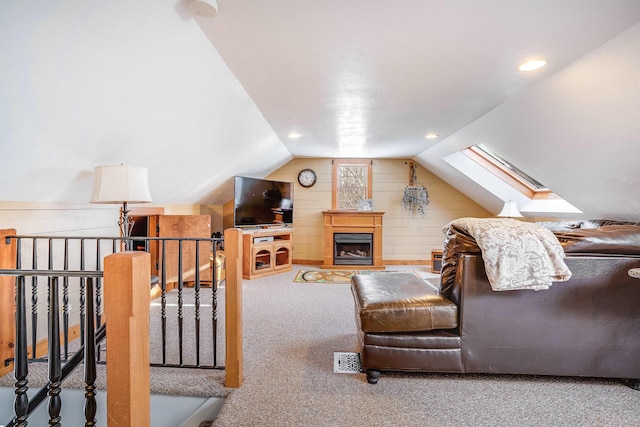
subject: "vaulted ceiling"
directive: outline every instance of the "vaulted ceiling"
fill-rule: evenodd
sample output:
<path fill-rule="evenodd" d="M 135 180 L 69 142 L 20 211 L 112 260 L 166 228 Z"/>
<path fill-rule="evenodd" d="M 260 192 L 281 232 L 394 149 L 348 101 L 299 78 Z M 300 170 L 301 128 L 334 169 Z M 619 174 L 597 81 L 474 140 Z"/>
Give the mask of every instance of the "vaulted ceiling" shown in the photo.
<path fill-rule="evenodd" d="M 192 15 L 187 0 L 85 2 L 81 0 L 0 1 L 0 168 L 0 200 L 88 202 L 94 165 L 126 163 L 148 167 L 155 203 L 216 204 L 229 200 L 232 175 L 265 176 L 295 157 L 411 157 L 492 212 L 511 194 L 492 192 L 452 166 L 451 156 L 467 146 L 481 141 L 560 194 L 590 217 L 637 217 L 640 207 L 637 195 L 640 128 L 640 50 L 640 3 L 636 0 L 427 0 L 322 0 L 218 0 L 218 14 L 213 18 Z M 515 68 L 523 59 L 545 57 L 547 67 L 525 74 Z M 431 132 L 438 134 L 436 139 L 424 139 Z"/>
<path fill-rule="evenodd" d="M 213 45 L 256 104 L 279 138 L 294 157 L 412 157 L 443 140 L 524 90 L 556 72 L 636 23 L 640 18 L 640 2 L 631 1 L 431 0 L 335 0 L 313 1 L 285 0 L 218 0 L 219 12 L 214 18 L 198 17 L 198 22 Z M 533 58 L 545 58 L 549 64 L 542 70 L 526 73 L 516 69 L 520 63 Z M 437 139 L 424 139 L 427 133 L 439 134 Z M 289 133 L 301 135 L 296 139 L 288 138 Z"/>

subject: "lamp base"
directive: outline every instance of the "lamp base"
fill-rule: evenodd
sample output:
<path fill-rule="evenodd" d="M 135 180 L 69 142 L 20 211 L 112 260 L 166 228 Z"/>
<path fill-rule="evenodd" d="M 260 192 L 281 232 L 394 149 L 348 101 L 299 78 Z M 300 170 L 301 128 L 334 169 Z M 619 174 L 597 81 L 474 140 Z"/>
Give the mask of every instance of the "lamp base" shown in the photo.
<path fill-rule="evenodd" d="M 118 223 L 123 242 L 127 251 L 132 249 L 131 235 L 135 222 L 135 221 L 127 215 L 131 212 L 127 208 L 127 202 L 123 202 L 123 205 L 120 214 L 120 219 Z"/>

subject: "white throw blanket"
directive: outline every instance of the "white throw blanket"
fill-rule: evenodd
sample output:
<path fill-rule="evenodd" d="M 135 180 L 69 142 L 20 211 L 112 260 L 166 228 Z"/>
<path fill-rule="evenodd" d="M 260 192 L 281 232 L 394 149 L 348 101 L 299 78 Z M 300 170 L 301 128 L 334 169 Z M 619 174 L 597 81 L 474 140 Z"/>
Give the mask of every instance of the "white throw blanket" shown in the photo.
<path fill-rule="evenodd" d="M 525 289 L 541 290 L 549 288 L 553 281 L 566 281 L 570 279 L 571 273 L 563 260 L 565 255 L 563 249 L 558 240 L 551 231 L 537 224 L 524 222 L 506 218 L 462 218 L 453 221 L 444 228 L 445 232 L 452 225 L 467 231 L 476 241 L 481 250 L 488 279 L 494 291 Z"/>

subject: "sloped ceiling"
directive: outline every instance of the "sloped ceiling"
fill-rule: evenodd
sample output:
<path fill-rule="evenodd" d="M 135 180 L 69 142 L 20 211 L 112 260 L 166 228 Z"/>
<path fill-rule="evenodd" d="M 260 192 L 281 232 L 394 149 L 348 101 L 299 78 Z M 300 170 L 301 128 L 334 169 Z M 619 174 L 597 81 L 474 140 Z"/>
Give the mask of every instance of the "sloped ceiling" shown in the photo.
<path fill-rule="evenodd" d="M 0 1 L 1 94 L 0 113 L 0 200 L 86 202 L 89 197 L 94 165 L 125 163 L 148 167 L 155 203 L 216 204 L 230 199 L 230 177 L 237 174 L 264 176 L 295 157 L 412 157 L 491 211 L 498 211 L 502 201 L 447 166 L 442 157 L 473 143 L 485 142 L 592 217 L 637 217 L 637 142 L 640 138 L 638 74 L 640 3 L 634 0 L 513 1 L 329 0 L 314 2 L 287 0 L 218 0 L 219 12 L 215 18 L 192 17 L 185 0 L 87 2 L 80 0 L 27 1 Z M 550 63 L 540 72 L 522 75 L 514 67 L 531 56 L 544 56 Z M 427 131 L 440 134 L 434 141 L 423 138 Z M 292 131 L 302 135 L 295 141 L 286 136 Z"/>
<path fill-rule="evenodd" d="M 255 102 L 280 139 L 295 157 L 402 157 L 415 155 L 440 142 L 533 84 L 546 78 L 617 35 L 640 20 L 640 2 L 624 1 L 439 0 L 326 0 L 313 2 L 294 0 L 218 0 L 219 12 L 215 18 L 197 18 L 198 22 L 224 60 Z M 548 59 L 548 66 L 536 73 L 523 73 L 516 69 L 522 61 L 538 57 Z M 427 140 L 423 137 L 430 132 L 438 133 L 439 139 Z M 300 134 L 300 138 L 291 141 L 287 136 L 291 131 Z"/>
<path fill-rule="evenodd" d="M 418 155 L 420 162 L 472 198 L 483 200 L 485 208 L 498 212 L 503 202 L 490 200 L 485 191 L 470 183 L 442 159 L 449 155 L 470 145 L 482 142 L 489 145 L 584 212 L 582 218 L 640 219 L 640 170 L 637 163 L 640 158 L 640 78 L 640 23 L 631 28 L 513 99 L 506 102 L 456 133 L 442 143 Z"/>
<path fill-rule="evenodd" d="M 87 2 L 83 0 L 26 1 L 0 1 L 1 98 L 0 107 L 0 200 L 87 203 L 91 194 L 94 166 L 125 164 L 148 167 L 152 198 L 158 204 L 184 204 L 215 203 L 218 193 L 228 200 L 229 178 L 236 174 L 265 175 L 292 158 L 252 100 L 209 42 L 184 5 L 175 1 L 131 1 Z"/>

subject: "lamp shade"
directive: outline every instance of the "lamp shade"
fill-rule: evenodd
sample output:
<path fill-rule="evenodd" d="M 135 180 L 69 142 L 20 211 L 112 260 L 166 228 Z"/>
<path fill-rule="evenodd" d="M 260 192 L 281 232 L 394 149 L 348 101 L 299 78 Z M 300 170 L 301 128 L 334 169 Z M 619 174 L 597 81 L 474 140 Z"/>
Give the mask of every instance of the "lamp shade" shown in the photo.
<path fill-rule="evenodd" d="M 93 191 L 90 202 L 95 203 L 113 204 L 126 202 L 131 203 L 147 203 L 152 201 L 149 188 L 148 175 L 148 168 L 123 165 L 117 166 L 95 166 L 94 183 Z"/>
<path fill-rule="evenodd" d="M 516 202 L 512 201 L 506 201 L 503 208 L 497 216 L 500 217 L 521 217 L 523 216 L 518 209 Z"/>

